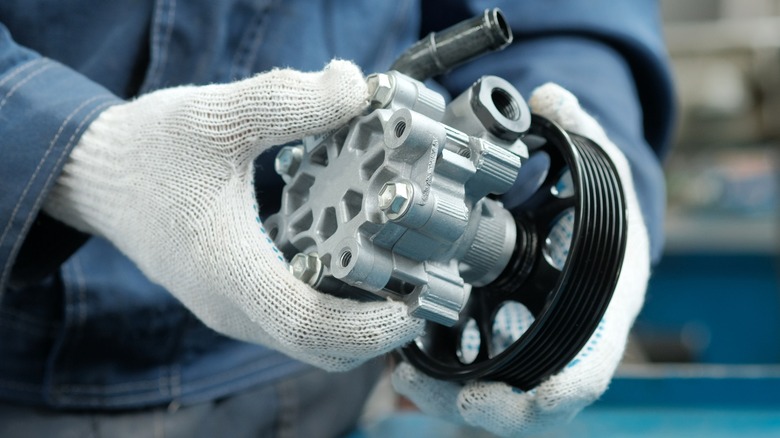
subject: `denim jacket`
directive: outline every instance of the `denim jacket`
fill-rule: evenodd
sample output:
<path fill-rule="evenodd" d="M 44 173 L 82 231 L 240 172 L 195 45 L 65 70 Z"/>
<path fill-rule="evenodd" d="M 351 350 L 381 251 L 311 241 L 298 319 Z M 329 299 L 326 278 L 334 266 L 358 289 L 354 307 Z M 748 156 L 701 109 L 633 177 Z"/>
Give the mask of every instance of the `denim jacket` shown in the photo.
<path fill-rule="evenodd" d="M 651 233 L 654 255 L 660 254 L 663 185 L 659 159 L 669 136 L 672 114 L 672 88 L 660 33 L 657 5 L 651 0 L 620 2 L 609 0 L 441 1 L 395 0 L 241 0 L 207 1 L 145 0 L 4 0 L 0 5 L 0 308 L 0 400 L 65 408 L 115 409 L 209 400 L 298 371 L 304 366 L 274 351 L 223 337 L 204 326 L 167 292 L 147 279 L 107 241 L 79 233 L 41 213 L 41 205 L 81 135 L 102 110 L 143 93 L 180 84 L 203 84 L 232 81 L 278 66 L 317 71 L 333 56 L 354 60 L 367 72 L 386 70 L 400 52 L 424 34 L 477 14 L 486 7 L 501 6 L 515 32 L 516 42 L 503 52 L 489 55 L 439 78 L 442 88 L 457 94 L 482 74 L 494 74 L 509 80 L 524 94 L 544 82 L 555 81 L 578 95 L 585 108 L 596 116 L 633 164 L 637 190 Z M 261 204 L 269 209 L 279 196 L 279 180 L 273 172 L 259 170 L 256 178 Z"/>

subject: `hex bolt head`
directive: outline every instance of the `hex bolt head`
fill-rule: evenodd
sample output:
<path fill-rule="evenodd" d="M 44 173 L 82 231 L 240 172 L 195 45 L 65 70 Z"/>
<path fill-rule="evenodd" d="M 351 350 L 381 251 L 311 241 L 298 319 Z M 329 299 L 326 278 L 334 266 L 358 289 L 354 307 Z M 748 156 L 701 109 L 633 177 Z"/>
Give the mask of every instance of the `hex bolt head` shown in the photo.
<path fill-rule="evenodd" d="M 381 73 L 376 73 L 368 76 L 366 80 L 369 94 L 369 100 L 373 108 L 384 108 L 389 105 L 393 97 L 395 89 L 394 79 L 389 75 Z"/>
<path fill-rule="evenodd" d="M 289 266 L 290 272 L 297 278 L 307 284 L 314 286 L 320 279 L 322 272 L 322 263 L 319 257 L 316 253 L 304 254 L 306 253 L 297 253 L 292 259 Z"/>
<path fill-rule="evenodd" d="M 282 148 L 277 155 L 274 162 L 274 168 L 277 173 L 282 176 L 293 176 L 299 168 L 303 158 L 303 146 L 299 145 L 295 146 L 287 146 Z"/>
<path fill-rule="evenodd" d="M 391 220 L 397 220 L 407 213 L 411 205 L 413 193 L 413 186 L 407 182 L 403 181 L 401 182 L 391 182 L 385 183 L 378 193 L 378 206 L 386 215 Z"/>

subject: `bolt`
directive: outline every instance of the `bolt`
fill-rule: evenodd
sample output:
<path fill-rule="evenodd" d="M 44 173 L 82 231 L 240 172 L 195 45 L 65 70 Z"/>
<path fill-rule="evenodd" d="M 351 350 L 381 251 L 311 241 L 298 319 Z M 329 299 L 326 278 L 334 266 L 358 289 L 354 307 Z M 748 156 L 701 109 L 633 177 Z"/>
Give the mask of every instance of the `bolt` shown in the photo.
<path fill-rule="evenodd" d="M 293 176 L 297 171 L 300 166 L 303 156 L 303 146 L 298 145 L 296 146 L 287 146 L 282 148 L 278 153 L 275 159 L 274 164 L 275 171 L 282 176 Z"/>
<path fill-rule="evenodd" d="M 384 108 L 389 105 L 394 95 L 395 87 L 394 79 L 389 75 L 381 73 L 376 73 L 368 76 L 366 81 L 367 81 L 369 96 L 369 100 L 373 108 Z"/>
<path fill-rule="evenodd" d="M 290 272 L 297 278 L 307 284 L 314 286 L 320 279 L 322 272 L 322 263 L 319 257 L 316 253 L 304 254 L 306 253 L 298 253 L 291 260 L 289 268 Z"/>
<path fill-rule="evenodd" d="M 413 193 L 413 188 L 411 184 L 407 182 L 387 182 L 380 190 L 378 196 L 378 204 L 380 209 L 386 214 L 389 219 L 394 220 L 399 219 L 407 213 L 410 207 Z"/>

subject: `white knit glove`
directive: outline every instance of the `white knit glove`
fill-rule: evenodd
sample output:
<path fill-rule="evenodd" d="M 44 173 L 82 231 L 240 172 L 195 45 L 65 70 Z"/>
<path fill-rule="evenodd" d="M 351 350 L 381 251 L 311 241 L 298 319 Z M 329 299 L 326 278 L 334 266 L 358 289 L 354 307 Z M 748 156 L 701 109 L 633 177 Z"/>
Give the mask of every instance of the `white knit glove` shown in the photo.
<path fill-rule="evenodd" d="M 347 61 L 334 61 L 321 72 L 305 73 L 289 70 L 276 70 L 228 85 L 186 86 L 157 91 L 105 110 L 90 126 L 73 151 L 43 209 L 52 216 L 80 230 L 106 238 L 138 265 L 148 278 L 166 288 L 208 326 L 231 337 L 264 345 L 326 370 L 344 370 L 407 343 L 421 333 L 423 321 L 408 316 L 406 306 L 398 302 L 359 303 L 319 293 L 292 276 L 259 219 L 253 184 L 253 160 L 267 148 L 340 126 L 361 112 L 367 106 L 368 90 L 359 68 Z"/>
<path fill-rule="evenodd" d="M 604 149 L 615 163 L 623 185 L 628 211 L 627 252 L 613 298 L 598 328 L 576 358 L 562 371 L 546 380 L 533 390 L 525 392 L 502 383 L 476 381 L 461 385 L 436 380 L 421 373 L 406 363 L 399 364 L 393 375 L 393 383 L 397 391 L 409 398 L 424 412 L 458 422 L 480 427 L 502 436 L 527 436 L 571 419 L 583 408 L 594 401 L 605 391 L 623 353 L 629 330 L 642 305 L 649 273 L 649 246 L 647 233 L 633 186 L 629 165 L 621 152 L 607 137 L 600 125 L 580 108 L 577 98 L 556 84 L 546 84 L 534 91 L 529 102 L 532 111 L 559 123 L 564 129 L 591 138 Z M 513 319 L 509 337 L 516 339 L 531 323 L 532 317 L 528 311 L 519 311 L 504 314 Z M 507 320 L 493 326 L 504 327 Z"/>

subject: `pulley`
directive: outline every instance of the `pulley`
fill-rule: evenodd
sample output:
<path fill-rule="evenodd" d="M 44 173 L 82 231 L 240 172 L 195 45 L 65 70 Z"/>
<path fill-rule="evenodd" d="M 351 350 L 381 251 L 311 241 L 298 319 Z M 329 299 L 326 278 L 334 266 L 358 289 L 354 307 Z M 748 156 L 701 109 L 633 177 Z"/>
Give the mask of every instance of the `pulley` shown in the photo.
<path fill-rule="evenodd" d="M 531 179 L 526 182 L 535 186 L 527 198 L 511 209 L 517 225 L 518 239 L 510 262 L 498 279 L 487 285 L 474 289 L 457 323 L 450 327 L 428 323 L 425 335 L 402 351 L 408 361 L 425 373 L 442 380 L 497 380 L 527 391 L 568 364 L 584 346 L 598 325 L 610 301 L 619 275 L 626 244 L 626 211 L 619 178 L 613 164 L 600 147 L 587 138 L 566 132 L 543 117 L 535 116 L 525 141 L 530 147 L 530 162 L 543 163 L 536 170 L 541 177 L 537 184 Z M 496 325 L 517 320 L 511 313 L 530 312 L 533 322 L 513 339 L 505 339 L 513 331 Z"/>
<path fill-rule="evenodd" d="M 285 181 L 280 211 L 264 221 L 271 237 L 290 262 L 293 274 L 317 289 L 340 296 L 366 300 L 391 299 L 406 302 L 411 314 L 428 320 L 424 336 L 399 352 L 414 366 L 435 378 L 455 381 L 496 380 L 527 390 L 570 363 L 592 335 L 608 306 L 620 272 L 626 243 L 626 213 L 620 180 L 610 158 L 591 140 L 565 131 L 549 120 L 531 114 L 525 101 L 513 86 L 501 78 L 486 75 L 450 103 L 420 82 L 489 50 L 503 48 L 513 37 L 501 13 L 497 8 L 442 32 L 427 36 L 398 59 L 392 71 L 370 76 L 371 108 L 335 132 L 281 148 L 274 166 Z"/>

